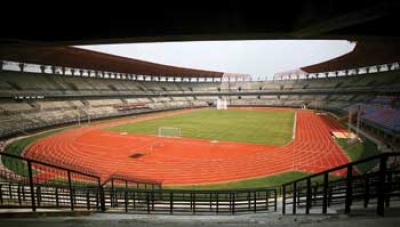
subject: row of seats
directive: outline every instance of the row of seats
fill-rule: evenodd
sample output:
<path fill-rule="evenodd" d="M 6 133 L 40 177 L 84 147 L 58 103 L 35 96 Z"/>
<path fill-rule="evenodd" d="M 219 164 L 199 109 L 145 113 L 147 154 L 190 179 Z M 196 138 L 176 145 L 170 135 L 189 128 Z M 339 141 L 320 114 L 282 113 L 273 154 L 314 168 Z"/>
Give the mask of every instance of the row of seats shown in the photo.
<path fill-rule="evenodd" d="M 362 115 L 362 119 L 368 121 L 373 122 L 384 127 L 385 128 L 396 132 L 400 132 L 400 110 L 385 106 L 367 105 L 363 105 L 362 108 L 363 113 Z"/>
<path fill-rule="evenodd" d="M 0 137 L 8 136 L 19 132 L 56 125 L 92 119 L 92 120 L 139 113 L 163 110 L 192 107 L 206 107 L 211 100 L 196 100 L 184 97 L 172 98 L 141 98 L 125 100 L 123 99 L 97 99 L 95 100 L 87 99 L 68 101 L 40 101 L 36 102 L 31 100 L 31 103 L 21 102 L 10 103 L 6 101 L 0 101 Z M 213 101 L 217 98 L 213 96 Z"/>
<path fill-rule="evenodd" d="M 254 96 L 236 94 L 231 96 L 226 96 L 229 105 L 289 106 L 331 110 L 337 112 L 345 113 L 347 107 L 359 103 L 370 103 L 378 100 L 374 97 L 367 94 L 351 93 L 352 90 L 367 89 L 400 90 L 400 83 L 397 72 L 385 72 L 377 74 L 369 74 L 346 77 L 301 80 L 279 81 L 249 82 L 174 82 L 128 81 L 44 74 L 13 72 L 2 71 L 0 75 L 0 96 L 4 96 L 0 103 L 0 119 L 4 122 L 0 128 L 0 135 L 9 130 L 23 130 L 36 124 L 47 124 L 53 122 L 76 120 L 81 115 L 89 115 L 104 117 L 129 114 L 143 111 L 132 108 L 132 104 L 146 107 L 144 111 L 158 110 L 202 106 L 206 106 L 214 102 L 218 97 L 215 93 L 219 91 L 239 92 L 252 91 L 274 91 L 326 89 L 336 90 L 334 94 L 321 92 L 315 95 L 252 95 Z M 388 117 L 381 121 L 393 128 L 397 128 L 397 121 L 392 121 L 389 113 Z M 32 92 L 37 92 L 45 95 L 41 99 L 24 97 Z M 169 92 L 181 92 L 185 96 L 163 96 Z M 193 95 L 193 92 L 204 93 L 205 96 Z M 49 116 L 44 123 L 43 118 L 35 115 Z M 342 90 L 347 92 L 344 94 L 336 93 Z M 9 94 L 16 94 L 17 100 Z"/>
<path fill-rule="evenodd" d="M 12 72 L 1 72 L 0 77 L 0 95 L 5 96 L 12 94 L 16 95 L 39 94 L 66 96 L 111 95 L 166 94 L 170 92 L 188 94 L 195 92 L 202 93 L 224 91 L 233 91 L 237 92 L 252 91 L 279 91 L 333 89 L 338 90 L 361 89 L 378 89 L 382 88 L 395 90 L 400 88 L 397 71 L 374 73 L 347 77 L 301 80 L 250 82 L 169 82 L 147 81 L 129 81 L 79 77 L 43 74 Z"/>
<path fill-rule="evenodd" d="M 145 94 L 173 91 L 181 92 L 206 91 L 216 91 L 219 86 L 220 82 L 166 82 L 144 81 L 133 81 L 115 80 L 94 78 L 66 76 L 47 74 L 26 73 L 14 72 L 8 72 L 4 71 L 0 73 L 0 89 L 4 95 L 8 92 L 23 93 L 23 91 L 38 92 L 57 92 L 73 91 L 76 93 L 93 92 L 93 94 L 98 94 L 111 93 L 117 94 L 123 91 L 132 93 L 142 92 Z"/>
<path fill-rule="evenodd" d="M 400 97 L 394 96 L 379 96 L 370 101 L 371 105 L 372 104 L 384 106 L 389 107 L 396 109 L 400 109 Z"/>

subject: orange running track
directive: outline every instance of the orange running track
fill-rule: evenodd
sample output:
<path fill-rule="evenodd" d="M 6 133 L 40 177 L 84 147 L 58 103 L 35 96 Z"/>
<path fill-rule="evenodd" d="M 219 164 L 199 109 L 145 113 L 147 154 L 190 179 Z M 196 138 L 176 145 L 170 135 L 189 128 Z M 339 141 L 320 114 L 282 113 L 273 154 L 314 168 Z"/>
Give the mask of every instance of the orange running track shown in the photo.
<path fill-rule="evenodd" d="M 65 166 L 76 169 L 81 168 L 98 174 L 103 181 L 113 174 L 140 179 L 145 179 L 162 182 L 163 185 L 181 185 L 223 182 L 258 177 L 293 170 L 317 172 L 349 162 L 348 158 L 332 139 L 331 130 L 338 130 L 341 126 L 332 119 L 306 110 L 295 110 L 297 115 L 295 139 L 285 146 L 274 146 L 245 143 L 184 138 L 166 138 L 149 135 L 129 134 L 125 135 L 117 132 L 105 131 L 101 129 L 120 124 L 162 117 L 197 110 L 186 110 L 140 117 L 136 119 L 123 120 L 83 127 L 62 132 L 39 140 L 30 146 L 24 153 L 25 157 Z M 135 153 L 145 154 L 138 158 L 128 157 Z M 344 174 L 344 172 L 338 172 L 335 174 Z"/>

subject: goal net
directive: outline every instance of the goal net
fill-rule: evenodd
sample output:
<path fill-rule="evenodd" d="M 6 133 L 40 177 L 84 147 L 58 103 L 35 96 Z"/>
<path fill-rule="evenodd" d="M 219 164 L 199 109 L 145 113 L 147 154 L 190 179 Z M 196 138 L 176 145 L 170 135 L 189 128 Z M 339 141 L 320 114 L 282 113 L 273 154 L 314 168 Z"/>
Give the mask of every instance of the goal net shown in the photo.
<path fill-rule="evenodd" d="M 227 100 L 225 98 L 221 99 L 220 98 L 218 99 L 217 100 L 216 106 L 218 110 L 226 110 L 227 108 Z"/>
<path fill-rule="evenodd" d="M 161 137 L 181 137 L 181 128 L 171 127 L 159 127 L 158 130 L 158 136 Z"/>

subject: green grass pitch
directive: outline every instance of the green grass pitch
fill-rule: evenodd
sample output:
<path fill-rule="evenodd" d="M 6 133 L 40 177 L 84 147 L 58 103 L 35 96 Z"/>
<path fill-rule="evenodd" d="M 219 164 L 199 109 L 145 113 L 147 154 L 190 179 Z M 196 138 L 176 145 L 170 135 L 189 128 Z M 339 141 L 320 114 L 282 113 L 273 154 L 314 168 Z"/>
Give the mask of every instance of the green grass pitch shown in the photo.
<path fill-rule="evenodd" d="M 271 110 L 265 111 L 241 110 L 201 110 L 199 111 L 172 116 L 117 126 L 109 128 L 107 130 L 132 133 L 157 135 L 159 127 L 172 127 L 181 128 L 182 133 L 182 137 L 207 139 L 225 141 L 235 141 L 262 144 L 279 145 L 284 145 L 291 141 L 294 118 L 294 111 L 275 111 Z"/>

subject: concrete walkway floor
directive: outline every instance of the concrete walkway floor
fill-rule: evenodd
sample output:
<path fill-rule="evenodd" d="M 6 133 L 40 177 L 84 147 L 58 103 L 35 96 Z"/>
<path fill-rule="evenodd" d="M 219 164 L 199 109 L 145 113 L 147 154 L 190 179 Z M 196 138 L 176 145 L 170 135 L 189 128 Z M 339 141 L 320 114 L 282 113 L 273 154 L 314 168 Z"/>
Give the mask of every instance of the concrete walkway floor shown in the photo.
<path fill-rule="evenodd" d="M 205 226 L 209 227 L 213 226 L 220 227 L 262 227 L 271 226 L 275 227 L 288 226 L 296 226 L 313 227 L 311 226 L 332 227 L 396 227 L 400 226 L 400 215 L 396 212 L 385 217 L 378 217 L 374 215 L 365 214 L 352 216 L 344 215 L 284 215 L 273 213 L 245 214 L 232 216 L 230 215 L 198 215 L 194 216 L 190 215 L 149 215 L 125 214 L 95 213 L 89 216 L 71 217 L 51 217 L 25 218 L 4 218 L 0 219 L 1 226 L 8 227 L 21 227 L 25 226 L 34 227 L 45 227 L 49 226 L 66 227 L 76 226 L 85 227 L 127 226 L 144 227 L 148 227 L 152 226 L 159 227 L 196 227 Z"/>

